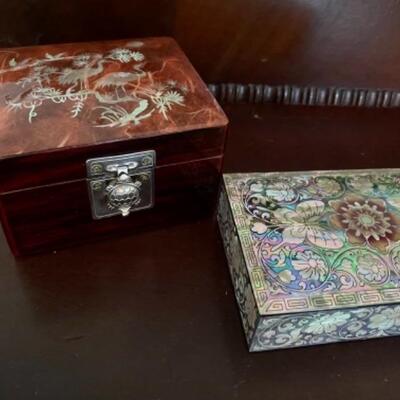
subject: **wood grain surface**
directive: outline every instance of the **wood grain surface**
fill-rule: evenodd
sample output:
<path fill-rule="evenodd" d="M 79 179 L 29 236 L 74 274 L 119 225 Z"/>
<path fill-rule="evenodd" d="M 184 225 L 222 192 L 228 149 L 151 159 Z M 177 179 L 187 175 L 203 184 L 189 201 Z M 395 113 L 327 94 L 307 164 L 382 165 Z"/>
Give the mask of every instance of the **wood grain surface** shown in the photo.
<path fill-rule="evenodd" d="M 138 233 L 159 227 L 168 226 L 195 218 L 210 215 L 216 202 L 223 156 L 219 155 L 216 157 L 157 167 L 155 173 L 154 208 L 130 214 L 126 219 L 120 216 L 98 220 L 92 218 L 86 179 L 82 179 L 7 193 L 0 196 L 0 215 L 11 249 L 18 256 L 42 252 L 49 252 L 68 247 L 133 232 Z"/>
<path fill-rule="evenodd" d="M 167 135 L 160 137 L 154 137 L 121 141 L 93 146 L 86 146 L 82 147 L 35 154 L 0 160 L 0 193 L 30 188 L 38 186 L 82 179 L 86 178 L 86 160 L 92 158 L 151 150 L 157 151 L 157 166 L 164 166 L 170 164 L 181 163 L 220 156 L 223 153 L 226 139 L 226 129 L 223 127 L 184 132 L 173 135 Z"/>

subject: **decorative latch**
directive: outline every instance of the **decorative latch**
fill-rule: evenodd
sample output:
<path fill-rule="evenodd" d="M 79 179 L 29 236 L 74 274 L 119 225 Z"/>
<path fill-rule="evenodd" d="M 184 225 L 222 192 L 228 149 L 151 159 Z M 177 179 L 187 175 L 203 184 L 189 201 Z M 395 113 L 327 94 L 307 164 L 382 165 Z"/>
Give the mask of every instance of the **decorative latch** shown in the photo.
<path fill-rule="evenodd" d="M 156 161 L 155 152 L 151 149 L 150 151 L 107 157 L 94 158 L 86 161 L 89 194 L 93 218 L 98 219 L 117 215 L 128 216 L 131 212 L 153 207 L 154 200 L 154 170 Z"/>

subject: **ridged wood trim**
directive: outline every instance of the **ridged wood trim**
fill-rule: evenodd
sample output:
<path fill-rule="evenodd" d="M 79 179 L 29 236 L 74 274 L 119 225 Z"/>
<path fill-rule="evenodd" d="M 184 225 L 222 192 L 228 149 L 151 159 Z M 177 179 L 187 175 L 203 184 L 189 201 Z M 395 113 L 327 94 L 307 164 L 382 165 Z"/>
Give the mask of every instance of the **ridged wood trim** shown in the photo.
<path fill-rule="evenodd" d="M 209 84 L 208 88 L 214 95 L 221 104 L 244 103 L 256 104 L 259 103 L 271 103 L 291 105 L 320 106 L 365 107 L 368 108 L 393 108 L 400 107 L 400 90 L 386 89 L 351 88 L 331 87 L 325 87 L 282 85 L 273 86 L 265 84 L 258 84 L 220 83 L 218 84 Z"/>

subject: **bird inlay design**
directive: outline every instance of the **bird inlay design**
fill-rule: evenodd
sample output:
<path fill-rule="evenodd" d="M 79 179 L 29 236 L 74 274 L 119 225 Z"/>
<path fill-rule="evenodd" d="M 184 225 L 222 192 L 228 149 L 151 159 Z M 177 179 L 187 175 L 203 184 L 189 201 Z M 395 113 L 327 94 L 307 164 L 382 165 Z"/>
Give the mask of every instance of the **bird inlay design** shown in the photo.
<path fill-rule="evenodd" d="M 4 83 L 6 75 L 10 73 L 18 73 L 19 78 L 14 83 L 21 89 L 6 95 L 5 101 L 9 111 L 19 111 L 26 110 L 28 122 L 33 123 L 40 114 L 40 107 L 46 103 L 59 104 L 70 103 L 70 118 L 79 118 L 85 109 L 91 125 L 97 127 L 122 127 L 130 124 L 137 125 L 157 112 L 163 119 L 168 120 L 171 109 L 175 107 L 185 107 L 185 97 L 190 93 L 187 83 L 174 80 L 160 81 L 154 76 L 158 73 L 147 66 L 150 64 L 146 58 L 144 43 L 139 41 L 128 43 L 124 46 L 110 49 L 104 53 L 92 52 L 71 55 L 67 53 L 51 54 L 47 53 L 41 58 L 21 58 L 17 52 L 7 54 L 0 66 L 0 81 Z"/>

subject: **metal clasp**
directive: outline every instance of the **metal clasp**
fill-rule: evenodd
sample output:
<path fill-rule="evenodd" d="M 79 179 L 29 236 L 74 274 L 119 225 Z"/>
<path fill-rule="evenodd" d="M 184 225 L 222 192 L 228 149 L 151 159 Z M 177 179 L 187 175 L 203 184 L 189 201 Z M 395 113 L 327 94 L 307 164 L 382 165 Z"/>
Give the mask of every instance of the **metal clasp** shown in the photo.
<path fill-rule="evenodd" d="M 156 160 L 156 156 L 154 150 L 108 157 L 93 158 L 86 161 L 88 186 L 89 195 L 93 218 L 98 219 L 117 215 L 128 216 L 131 212 L 145 209 L 153 207 L 154 201 L 154 171 Z"/>

